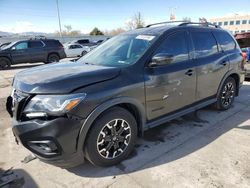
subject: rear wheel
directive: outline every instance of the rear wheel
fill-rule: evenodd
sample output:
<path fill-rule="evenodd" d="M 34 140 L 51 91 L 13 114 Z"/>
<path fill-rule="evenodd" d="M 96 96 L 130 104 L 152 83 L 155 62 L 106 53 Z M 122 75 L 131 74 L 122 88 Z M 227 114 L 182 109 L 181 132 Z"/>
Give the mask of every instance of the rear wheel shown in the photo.
<path fill-rule="evenodd" d="M 83 56 L 87 54 L 87 51 L 83 51 L 81 54 L 81 56 Z"/>
<path fill-rule="evenodd" d="M 86 142 L 85 150 L 85 154 L 88 160 L 95 165 L 102 166 L 109 166 L 114 165 L 119 163 L 123 160 L 126 159 L 133 149 L 136 141 L 137 135 L 137 124 L 135 119 L 131 113 L 124 109 L 119 107 L 115 107 L 108 110 L 101 115 L 93 125 L 88 135 Z"/>
<path fill-rule="evenodd" d="M 48 57 L 47 63 L 50 63 L 59 62 L 60 58 L 59 57 L 57 54 L 50 54 Z"/>
<path fill-rule="evenodd" d="M 225 81 L 219 93 L 216 104 L 216 108 L 220 110 L 225 110 L 229 109 L 232 105 L 233 104 L 236 92 L 236 86 L 235 79 L 231 78 L 233 77 L 228 77 Z"/>
<path fill-rule="evenodd" d="M 11 61 L 10 63 L 9 59 L 2 57 L 0 59 L 0 69 L 5 69 L 10 67 L 11 65 Z"/>

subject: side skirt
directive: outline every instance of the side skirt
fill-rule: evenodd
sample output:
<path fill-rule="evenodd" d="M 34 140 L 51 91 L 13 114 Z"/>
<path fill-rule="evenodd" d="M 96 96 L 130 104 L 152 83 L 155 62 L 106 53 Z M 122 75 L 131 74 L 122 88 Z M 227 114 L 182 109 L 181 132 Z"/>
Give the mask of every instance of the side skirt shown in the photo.
<path fill-rule="evenodd" d="M 192 112 L 207 106 L 212 104 L 216 102 L 217 99 L 216 98 L 212 98 L 212 99 L 207 100 L 203 102 L 199 102 L 198 104 L 194 105 L 190 106 L 192 107 L 187 107 L 182 110 L 178 110 L 177 112 L 171 113 L 170 114 L 157 119 L 150 122 L 145 125 L 146 129 L 143 130 L 147 130 L 149 129 L 157 126 L 172 120 L 184 115 Z"/>

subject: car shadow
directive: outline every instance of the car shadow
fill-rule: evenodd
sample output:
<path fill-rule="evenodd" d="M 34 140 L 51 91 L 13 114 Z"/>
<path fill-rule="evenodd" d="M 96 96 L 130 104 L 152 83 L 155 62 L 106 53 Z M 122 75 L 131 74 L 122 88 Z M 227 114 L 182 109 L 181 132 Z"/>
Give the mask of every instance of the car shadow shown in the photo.
<path fill-rule="evenodd" d="M 72 168 L 66 170 L 82 177 L 97 177 L 116 176 L 154 167 L 174 161 L 184 157 L 208 145 L 224 134 L 232 129 L 237 128 L 249 130 L 250 129 L 249 125 L 239 127 L 239 125 L 249 119 L 250 115 L 248 116 L 250 109 L 245 110 L 249 105 L 244 104 L 239 100 L 232 108 L 224 112 L 215 110 L 211 107 L 207 107 L 194 113 L 191 113 L 152 129 L 146 131 L 143 138 L 138 140 L 134 150 L 128 159 L 113 167 L 96 167 L 86 161 L 85 164 Z M 220 124 L 221 121 L 231 117 L 233 114 L 237 114 L 231 121 L 224 124 Z M 245 89 L 250 87 L 249 85 L 244 85 Z M 244 115 L 241 116 L 242 110 Z M 214 122 L 217 117 L 218 121 Z M 245 96 L 246 92 L 242 92 Z M 210 115 L 210 118 L 205 118 Z M 249 98 L 247 102 L 250 102 Z M 160 158 L 161 156 L 161 160 L 157 160 Z"/>
<path fill-rule="evenodd" d="M 0 187 L 6 188 L 9 187 L 15 188 L 22 187 L 30 187 L 34 188 L 38 187 L 38 186 L 29 173 L 22 169 L 13 169 L 13 168 L 6 170 L 2 170 L 4 169 L 0 168 Z"/>

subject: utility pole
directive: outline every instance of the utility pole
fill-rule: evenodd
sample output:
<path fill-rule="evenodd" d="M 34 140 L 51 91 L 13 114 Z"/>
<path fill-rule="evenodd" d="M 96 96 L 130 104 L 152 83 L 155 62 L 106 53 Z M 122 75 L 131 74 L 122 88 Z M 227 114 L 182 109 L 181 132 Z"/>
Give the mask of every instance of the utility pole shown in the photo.
<path fill-rule="evenodd" d="M 56 0 L 57 8 L 57 12 L 59 25 L 60 35 L 61 39 L 62 37 L 63 39 L 62 34 L 61 24 L 60 15 L 58 3 L 58 0 Z"/>

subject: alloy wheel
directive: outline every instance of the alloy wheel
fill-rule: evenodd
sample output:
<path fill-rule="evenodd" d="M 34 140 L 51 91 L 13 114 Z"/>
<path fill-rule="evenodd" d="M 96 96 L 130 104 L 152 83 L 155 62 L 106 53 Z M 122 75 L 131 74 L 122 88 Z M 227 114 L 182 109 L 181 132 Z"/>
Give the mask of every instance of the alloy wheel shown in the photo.
<path fill-rule="evenodd" d="M 102 129 L 99 134 L 97 141 L 97 148 L 98 152 L 103 158 L 108 159 L 112 159 L 116 158 L 122 154 L 127 148 L 130 142 L 131 134 L 131 128 L 130 126 L 125 120 L 121 119 L 114 119 L 106 124 Z"/>
<path fill-rule="evenodd" d="M 226 107 L 232 104 L 234 98 L 235 92 L 234 84 L 232 82 L 228 82 L 224 87 L 222 92 L 221 101 L 223 106 L 224 104 L 224 107 Z"/>

